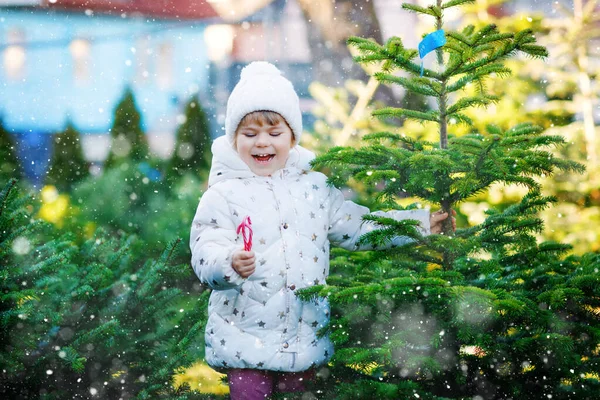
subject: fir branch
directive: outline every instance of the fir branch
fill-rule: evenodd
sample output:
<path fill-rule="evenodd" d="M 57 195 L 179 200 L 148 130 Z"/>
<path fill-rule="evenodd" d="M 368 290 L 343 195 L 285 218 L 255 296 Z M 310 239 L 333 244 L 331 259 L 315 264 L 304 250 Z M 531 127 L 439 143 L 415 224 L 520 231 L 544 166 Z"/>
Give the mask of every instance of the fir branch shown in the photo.
<path fill-rule="evenodd" d="M 583 275 L 575 277 L 570 280 L 570 284 L 588 293 L 592 293 L 596 295 L 600 287 L 600 277 L 596 274 L 586 274 L 588 275 Z"/>
<path fill-rule="evenodd" d="M 39 300 L 39 295 L 35 289 L 25 289 L 27 290 L 12 291 L 5 293 L 0 293 L 0 301 L 5 302 L 9 302 L 21 306 L 28 302 L 34 302 Z M 9 278 L 6 274 L 3 278 Z"/>
<path fill-rule="evenodd" d="M 523 123 L 516 125 L 507 131 L 506 132 L 506 136 L 512 136 L 533 135 L 539 134 L 543 131 L 543 127 L 538 126 L 531 123 Z"/>
<path fill-rule="evenodd" d="M 351 36 L 347 39 L 347 43 L 355 47 L 359 50 L 374 53 L 378 53 L 385 48 L 373 40 L 372 40 L 354 36 Z"/>
<path fill-rule="evenodd" d="M 460 42 L 454 41 L 447 41 L 445 45 L 444 44 L 444 49 L 449 53 L 451 58 L 448 63 L 452 64 L 460 60 L 464 51 L 468 46 Z"/>
<path fill-rule="evenodd" d="M 354 175 L 356 179 L 360 179 L 368 184 L 376 183 L 388 180 L 394 180 L 400 178 L 400 176 L 398 172 L 394 170 L 375 170 L 371 171 L 361 171 Z"/>
<path fill-rule="evenodd" d="M 75 347 L 79 347 L 86 343 L 103 342 L 107 338 L 111 338 L 115 336 L 120 329 L 118 321 L 114 320 L 109 320 L 102 323 L 97 327 L 81 334 L 76 340 L 74 340 L 72 345 Z"/>
<path fill-rule="evenodd" d="M 511 70 L 500 63 L 494 63 L 489 65 L 483 66 L 480 69 L 473 73 L 464 75 L 455 82 L 447 86 L 447 92 L 450 93 L 454 92 L 463 88 L 467 85 L 474 82 L 481 82 L 483 78 L 494 73 L 500 77 L 505 77 L 509 76 L 512 72 Z M 447 70 L 451 70 L 450 66 Z"/>
<path fill-rule="evenodd" d="M 439 235 L 430 235 L 425 237 L 417 242 L 418 246 L 408 244 L 398 248 L 396 252 L 391 256 L 396 257 L 403 257 L 404 261 L 400 260 L 395 262 L 399 267 L 403 266 L 408 269 L 413 270 L 418 267 L 418 263 L 433 264 L 441 265 L 442 261 L 434 254 L 429 250 L 437 250 L 433 244 L 433 237 Z M 400 250 L 403 253 L 399 253 Z M 410 260 L 412 261 L 405 261 Z"/>
<path fill-rule="evenodd" d="M 457 137 L 453 137 L 449 139 L 449 144 L 451 149 L 455 148 L 458 150 L 472 154 L 479 154 L 483 149 L 483 144 L 482 140 L 483 136 L 479 134 L 468 134 L 466 135 Z"/>
<path fill-rule="evenodd" d="M 423 14 L 428 15 L 435 17 L 436 17 L 440 14 L 439 9 L 438 10 L 434 10 L 432 6 L 425 8 L 415 4 L 405 3 L 403 3 L 402 6 L 403 9 L 419 14 Z"/>
<path fill-rule="evenodd" d="M 57 266 L 63 264 L 67 263 L 69 256 L 63 253 L 59 253 L 51 256 L 50 257 L 30 266 L 29 271 L 36 273 L 45 273 L 43 274 L 54 272 Z"/>
<path fill-rule="evenodd" d="M 422 112 L 413 110 L 398 108 L 389 107 L 385 107 L 380 109 L 373 112 L 372 115 L 381 118 L 400 118 L 404 117 L 415 120 L 420 122 L 425 121 L 439 122 L 439 113 L 436 111 Z"/>
<path fill-rule="evenodd" d="M 423 146 L 422 142 L 416 140 L 404 135 L 396 134 L 389 132 L 378 132 L 364 135 L 362 140 L 369 141 L 379 141 L 383 139 L 387 139 L 393 142 L 401 142 L 403 146 L 402 150 L 407 150 L 412 152 L 417 151 L 423 151 Z"/>
<path fill-rule="evenodd" d="M 0 194 L 0 215 L 1 217 L 8 200 L 8 198 L 11 192 L 15 186 L 17 182 L 17 180 L 13 178 L 11 178 L 7 183 Z"/>
<path fill-rule="evenodd" d="M 415 51 L 411 55 L 410 57 L 406 56 L 398 55 L 392 58 L 392 61 L 399 67 L 415 75 L 420 75 L 421 71 L 421 66 L 409 60 L 415 57 L 419 54 Z M 423 68 L 424 75 L 439 80 L 439 73 L 426 68 Z"/>
<path fill-rule="evenodd" d="M 472 25 L 467 25 L 467 26 L 463 28 L 462 33 L 467 36 L 472 36 L 475 31 L 475 26 L 471 24 Z"/>
<path fill-rule="evenodd" d="M 362 64 L 377 64 L 383 61 L 385 61 L 389 59 L 389 57 L 384 54 L 380 53 L 375 53 L 377 54 L 370 54 L 354 56 L 352 61 Z"/>
<path fill-rule="evenodd" d="M 487 53 L 492 51 L 496 48 L 493 44 L 489 43 L 484 43 L 486 44 L 481 44 L 475 45 L 472 49 L 472 53 L 477 54 Z"/>
<path fill-rule="evenodd" d="M 442 5 L 442 9 L 444 9 L 458 6 L 466 4 L 470 4 L 475 3 L 476 0 L 449 0 Z"/>
<path fill-rule="evenodd" d="M 515 43 L 505 42 L 502 46 L 495 51 L 488 55 L 476 60 L 469 62 L 465 63 L 451 71 L 447 71 L 444 76 L 448 76 L 458 73 L 470 73 L 475 72 L 479 69 L 489 64 L 495 63 L 496 61 L 504 59 L 508 57 L 517 50 L 517 46 Z"/>
<path fill-rule="evenodd" d="M 480 31 L 475 33 L 474 29 L 472 35 L 474 39 L 473 45 L 474 44 L 482 43 L 483 40 L 498 33 L 497 25 L 495 24 L 487 24 L 480 29 Z M 511 32 L 506 34 L 507 35 L 511 38 L 514 36 Z"/>
<path fill-rule="evenodd" d="M 547 304 L 554 309 L 564 309 L 566 306 L 568 301 L 572 301 L 579 302 L 585 297 L 585 293 L 581 289 L 577 288 L 568 288 L 562 287 L 560 288 L 556 288 L 542 293 L 536 298 L 541 302 Z"/>
<path fill-rule="evenodd" d="M 462 89 L 469 84 L 475 81 L 480 78 L 476 75 L 470 75 L 465 75 L 460 78 L 455 82 L 451 84 L 447 85 L 446 89 L 447 93 L 452 93 L 461 89 Z"/>
<path fill-rule="evenodd" d="M 80 357 L 79 353 L 71 346 L 65 346 L 60 349 L 61 354 L 60 358 L 69 365 L 72 370 L 78 373 L 83 372 L 85 368 L 85 364 L 87 360 L 85 357 Z"/>
<path fill-rule="evenodd" d="M 585 165 L 579 163 L 571 160 L 563 159 L 552 157 L 552 162 L 555 167 L 562 171 L 569 172 L 574 172 L 580 174 L 585 173 L 586 169 Z"/>
<path fill-rule="evenodd" d="M 163 264 L 166 264 L 170 262 L 182 240 L 181 238 L 177 237 L 169 242 L 166 246 L 160 257 L 157 261 Z"/>
<path fill-rule="evenodd" d="M 461 52 L 468 48 L 472 47 L 472 43 L 466 35 L 460 32 L 454 31 L 450 31 L 446 33 L 446 35 L 447 39 L 451 41 L 453 40 L 457 42 L 460 47 L 459 47 Z"/>
<path fill-rule="evenodd" d="M 487 50 L 492 50 L 496 48 L 493 46 L 485 46 L 498 42 L 503 42 L 514 38 L 514 34 L 510 33 L 499 33 L 487 34 L 480 32 L 475 42 L 476 46 L 475 45 L 476 52 Z"/>
<path fill-rule="evenodd" d="M 436 91 L 434 83 L 424 79 L 415 79 L 417 78 L 409 79 L 398 76 L 382 73 L 377 73 L 373 76 L 375 76 L 379 82 L 388 84 L 393 83 L 397 84 L 401 86 L 414 93 L 418 93 L 427 96 L 439 96 L 439 87 L 437 91 Z"/>
<path fill-rule="evenodd" d="M 457 112 L 466 108 L 479 106 L 484 107 L 498 102 L 499 100 L 498 96 L 486 95 L 482 95 L 478 96 L 474 96 L 466 97 L 461 98 L 448 108 L 447 111 L 448 115 L 451 115 Z"/>
<path fill-rule="evenodd" d="M 469 126 L 473 126 L 473 122 L 471 118 L 464 114 L 460 113 L 450 113 L 448 114 L 447 115 L 447 119 L 452 122 L 453 119 L 455 123 L 462 123 Z"/>
<path fill-rule="evenodd" d="M 483 166 L 493 149 L 499 145 L 499 137 L 493 137 L 489 138 L 490 142 L 479 155 L 477 160 L 474 166 L 474 171 L 477 176 L 481 176 L 481 172 L 483 171 Z"/>
<path fill-rule="evenodd" d="M 531 45 L 527 44 L 519 47 L 519 50 L 525 53 L 534 58 L 542 59 L 548 57 L 548 52 L 546 48 L 542 46 L 536 45 Z"/>
<path fill-rule="evenodd" d="M 494 302 L 494 305 L 497 311 L 502 314 L 511 319 L 518 318 L 526 316 L 528 311 L 524 303 L 512 296 L 508 299 L 499 299 Z"/>
<path fill-rule="evenodd" d="M 398 229 L 397 227 L 387 227 L 385 228 L 381 228 L 374 231 L 363 234 L 357 243 L 359 246 L 363 246 L 369 244 L 375 249 L 382 246 L 385 246 L 391 242 L 392 242 L 395 237 L 404 236 L 410 237 L 412 238 L 417 237 L 421 238 L 415 226 L 412 231 L 402 226 L 402 229 Z"/>

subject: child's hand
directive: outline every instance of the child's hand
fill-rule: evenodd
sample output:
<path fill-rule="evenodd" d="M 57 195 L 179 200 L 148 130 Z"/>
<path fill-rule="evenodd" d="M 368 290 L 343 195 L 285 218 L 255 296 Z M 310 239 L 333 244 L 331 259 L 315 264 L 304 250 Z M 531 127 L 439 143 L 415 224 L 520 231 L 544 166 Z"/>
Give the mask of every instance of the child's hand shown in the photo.
<path fill-rule="evenodd" d="M 442 222 L 448 217 L 448 213 L 443 212 L 443 209 L 436 212 L 431 214 L 430 215 L 430 228 L 431 234 L 438 234 L 442 232 Z M 456 211 L 452 210 L 453 215 L 451 218 L 453 231 L 457 230 L 456 229 L 456 221 L 454 217 L 456 215 Z"/>
<path fill-rule="evenodd" d="M 253 251 L 236 250 L 238 251 L 234 251 L 232 258 L 232 266 L 235 271 L 243 278 L 247 278 L 255 272 L 255 255 Z"/>

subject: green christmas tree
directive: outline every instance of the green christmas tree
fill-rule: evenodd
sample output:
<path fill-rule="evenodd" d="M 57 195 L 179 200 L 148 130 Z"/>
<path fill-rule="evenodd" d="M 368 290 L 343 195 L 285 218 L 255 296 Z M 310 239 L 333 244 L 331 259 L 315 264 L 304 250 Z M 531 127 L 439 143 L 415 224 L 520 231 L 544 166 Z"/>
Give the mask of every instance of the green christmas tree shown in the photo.
<path fill-rule="evenodd" d="M 80 205 L 76 215 L 80 226 L 90 222 L 103 227 L 111 233 L 124 232 L 140 236 L 146 243 L 147 255 L 158 255 L 174 237 L 180 237 L 185 240 L 189 239 L 190 222 L 193 218 L 203 186 L 200 177 L 189 174 L 170 185 L 165 185 L 162 181 L 149 179 L 140 169 L 113 168 L 96 177 L 91 177 L 80 182 L 72 189 L 71 195 L 72 203 Z M 176 262 L 187 262 L 190 256 L 186 254 Z M 110 193 L 110 196 L 99 196 L 98 193 Z"/>
<path fill-rule="evenodd" d="M 167 176 L 171 178 L 178 178 L 183 176 L 187 172 L 191 172 L 197 175 L 203 176 L 207 174 L 210 164 L 211 154 L 210 149 L 212 141 L 211 139 L 209 122 L 197 96 L 195 96 L 186 104 L 185 115 L 185 122 L 180 125 L 176 133 L 176 142 L 175 149 L 167 169 Z"/>
<path fill-rule="evenodd" d="M 33 219 L 32 199 L 17 195 L 13 179 L 0 194 L 0 332 L 0 362 L 2 369 L 0 376 L 0 397 L 9 399 L 24 398 L 56 399 L 87 398 L 191 399 L 204 397 L 189 392 L 189 387 L 174 388 L 174 374 L 202 358 L 204 344 L 202 339 L 209 292 L 203 290 L 187 264 L 176 264 L 172 262 L 180 248 L 180 239 L 173 239 L 156 259 L 146 259 L 147 246 L 138 238 L 126 235 L 109 237 L 100 229 L 82 243 L 71 233 L 60 235 L 53 226 Z"/>
<path fill-rule="evenodd" d="M 502 210 L 488 209 L 483 223 L 453 232 L 448 222 L 442 235 L 420 236 L 411 221 L 398 222 L 389 218 L 367 217 L 383 228 L 361 238 L 377 249 L 396 235 L 412 237 L 414 242 L 403 247 L 359 254 L 332 252 L 332 275 L 326 285 L 303 290 L 306 300 L 316 296 L 328 297 L 332 304 L 332 321 L 325 331 L 329 332 L 337 350 L 331 364 L 321 371 L 325 394 L 339 399 L 449 399 L 594 399 L 600 389 L 600 322 L 598 318 L 600 303 L 600 255 L 566 256 L 570 246 L 554 242 L 537 243 L 536 236 L 544 226 L 537 212 L 550 206 L 556 199 L 541 195 L 537 177 L 560 171 L 583 171 L 581 164 L 555 157 L 549 148 L 565 143 L 561 137 L 544 135 L 542 128 L 527 123 L 504 129 L 490 124 L 482 131 L 464 112 L 471 107 L 486 107 L 500 99 L 486 92 L 486 79 L 492 75 L 509 76 L 510 70 L 502 63 L 517 52 L 536 57 L 546 57 L 545 48 L 536 45 L 532 30 L 501 34 L 494 24 L 477 28 L 469 26 L 459 31 L 446 31 L 447 44 L 437 50 L 437 67 L 420 69 L 416 50 L 405 49 L 400 38 L 393 37 L 384 46 L 362 38 L 349 39 L 362 53 L 355 60 L 362 63 L 383 63 L 382 71 L 374 75 L 383 84 L 399 84 L 409 91 L 436 99 L 438 109 L 426 111 L 387 107 L 374 111 L 373 115 L 386 119 L 403 118 L 437 126 L 439 141 L 424 141 L 390 131 L 366 135 L 361 148 L 336 147 L 316 159 L 315 165 L 332 169 L 332 183 L 340 185 L 352 178 L 379 188 L 380 206 L 398 208 L 398 196 L 412 196 L 420 202 L 413 206 L 427 204 L 448 211 L 494 184 L 517 184 L 528 188 L 528 193 L 518 202 Z M 404 9 L 434 18 L 433 30 L 444 29 L 444 11 L 471 2 L 467 0 L 439 1 L 428 7 L 404 3 Z M 456 135 L 462 125 L 470 128 L 466 134 Z M 478 89 L 474 95 L 465 90 L 471 87 Z M 396 71 L 404 71 L 408 76 L 397 76 Z"/>
<path fill-rule="evenodd" d="M 32 300 L 38 298 L 39 294 L 32 286 L 28 274 L 28 269 L 23 265 L 30 265 L 35 266 L 35 270 L 42 270 L 47 266 L 58 268 L 61 258 L 52 256 L 40 261 L 33 249 L 42 243 L 40 232 L 49 227 L 38 221 L 32 221 L 31 215 L 33 210 L 31 197 L 20 195 L 16 179 L 11 179 L 3 185 L 3 189 L 0 193 L 0 344 L 0 361 L 4 370 L 19 371 L 23 374 L 25 369 L 24 358 L 8 357 L 15 349 L 11 342 L 10 337 L 24 326 L 23 312 L 27 313 L 31 308 Z M 6 375 L 0 376 L 0 394 L 4 395 L 9 385 L 4 379 Z"/>
<path fill-rule="evenodd" d="M 17 156 L 16 148 L 14 142 L 9 133 L 4 127 L 1 118 L 0 120 L 0 182 L 5 183 L 10 178 L 15 178 L 17 179 L 21 177 L 21 168 Z"/>
<path fill-rule="evenodd" d="M 61 191 L 67 191 L 77 182 L 89 176 L 89 170 L 90 164 L 84 157 L 80 139 L 80 134 L 70 121 L 64 131 L 54 135 L 53 140 L 54 144 L 52 152 L 52 156 L 45 183 L 56 186 Z"/>
<path fill-rule="evenodd" d="M 128 161 L 138 162 L 147 159 L 149 150 L 146 136 L 142 130 L 141 115 L 136 104 L 133 92 L 130 88 L 126 88 L 121 100 L 115 109 L 113 124 L 111 128 L 111 146 L 107 160 L 105 162 L 105 170 L 119 164 Z"/>

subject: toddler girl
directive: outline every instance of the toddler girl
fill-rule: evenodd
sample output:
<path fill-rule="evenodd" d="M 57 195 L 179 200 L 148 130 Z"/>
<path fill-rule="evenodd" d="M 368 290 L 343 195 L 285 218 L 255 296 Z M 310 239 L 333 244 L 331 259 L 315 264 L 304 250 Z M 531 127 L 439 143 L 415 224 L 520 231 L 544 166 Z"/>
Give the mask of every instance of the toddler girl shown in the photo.
<path fill-rule="evenodd" d="M 345 200 L 340 190 L 328 186 L 324 175 L 310 170 L 309 162 L 315 157 L 312 153 L 298 145 L 303 129 L 298 97 L 290 83 L 275 66 L 265 62 L 254 62 L 245 68 L 228 101 L 224 136 L 216 139 L 212 147 L 213 158 L 208 189 L 201 198 L 191 230 L 192 265 L 200 280 L 212 289 L 206 333 L 206 360 L 211 367 L 228 372 L 231 399 L 263 399 L 275 392 L 295 392 L 304 390 L 304 383 L 313 377 L 314 368 L 327 362 L 334 352 L 329 337 L 318 337 L 317 333 L 329 320 L 328 300 L 302 301 L 296 296 L 296 290 L 325 283 L 329 272 L 329 243 L 351 250 L 365 249 L 355 244 L 362 235 L 375 227 L 361 219 L 369 212 L 367 208 Z M 419 220 L 422 234 L 439 233 L 446 214 L 431 214 L 425 210 L 377 212 L 393 218 Z M 254 245 L 250 251 L 244 251 L 242 236 L 236 232 L 247 216 L 251 219 Z M 392 244 L 405 244 L 408 238 L 396 238 Z"/>

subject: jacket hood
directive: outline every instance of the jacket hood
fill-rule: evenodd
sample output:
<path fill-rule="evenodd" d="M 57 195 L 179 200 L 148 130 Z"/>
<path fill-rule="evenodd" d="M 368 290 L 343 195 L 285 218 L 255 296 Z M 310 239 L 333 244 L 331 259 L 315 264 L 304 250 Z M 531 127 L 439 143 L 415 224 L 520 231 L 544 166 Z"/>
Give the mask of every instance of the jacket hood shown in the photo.
<path fill-rule="evenodd" d="M 257 175 L 252 172 L 246 163 L 242 160 L 237 152 L 224 135 L 214 140 L 211 149 L 213 155 L 211 168 L 209 176 L 209 187 L 221 181 L 231 179 L 256 177 Z M 310 163 L 315 157 L 314 153 L 298 145 L 297 145 L 290 150 L 289 156 L 284 169 L 291 173 L 300 173 L 311 169 Z"/>

